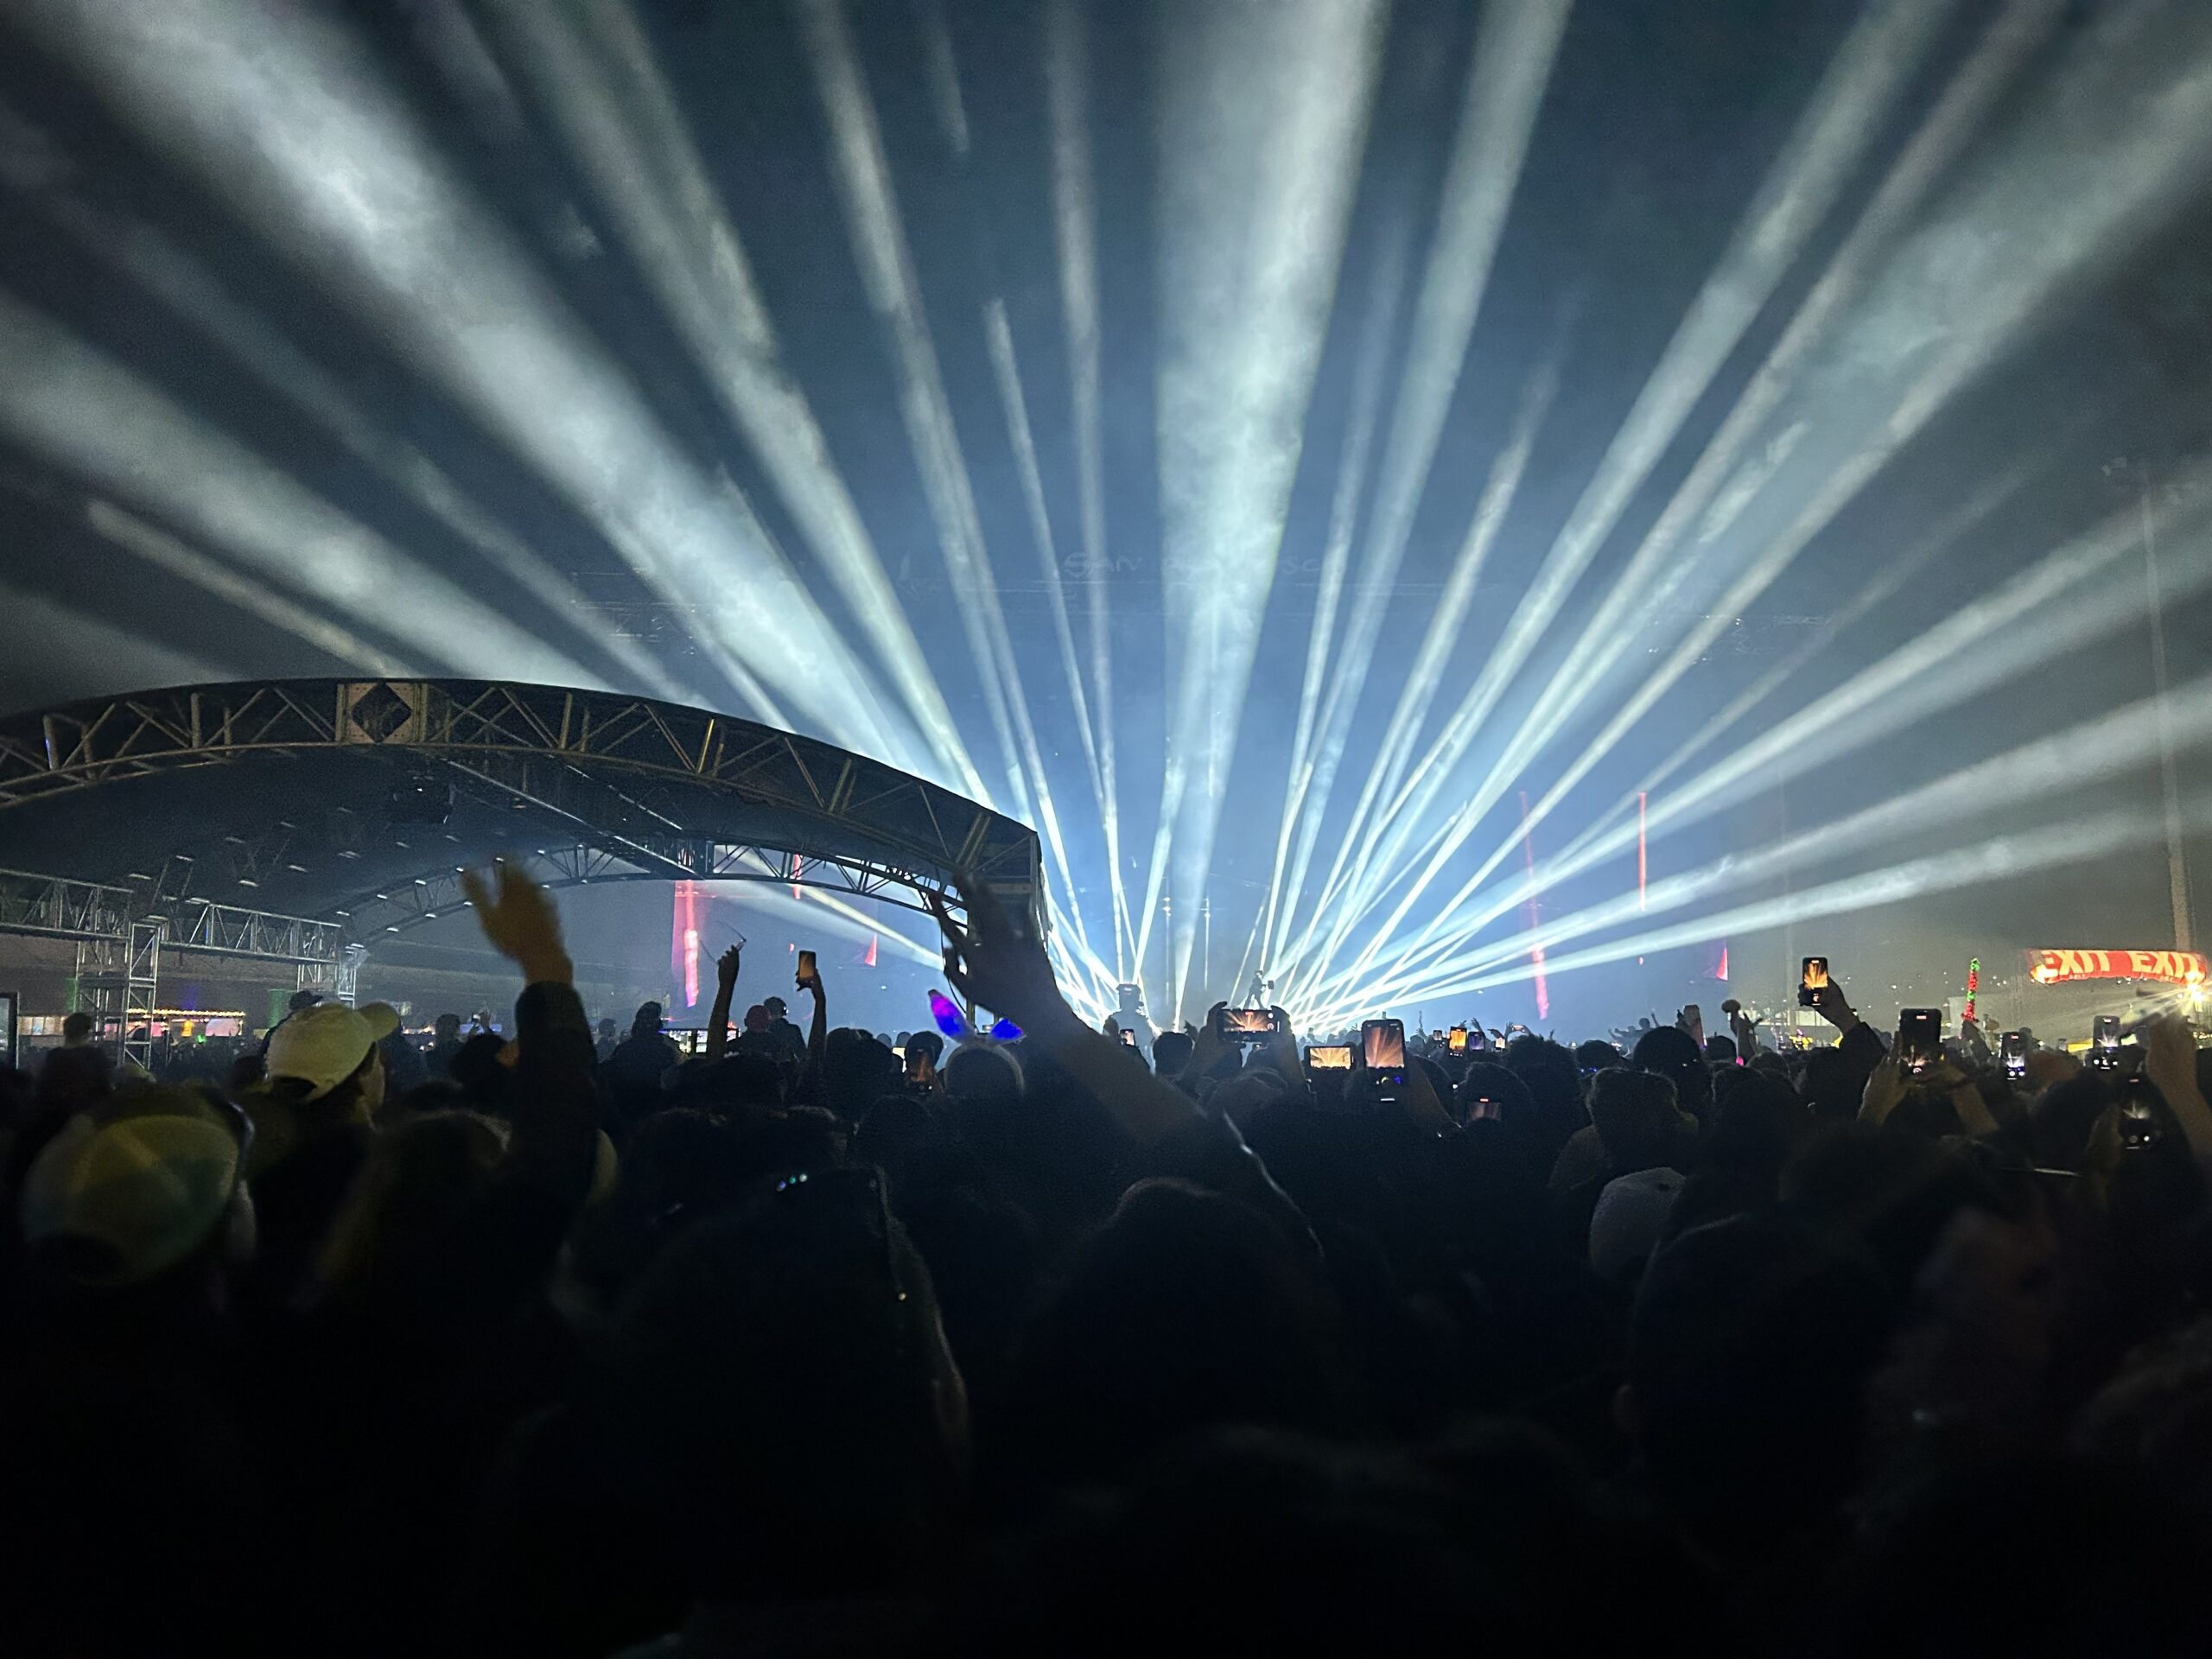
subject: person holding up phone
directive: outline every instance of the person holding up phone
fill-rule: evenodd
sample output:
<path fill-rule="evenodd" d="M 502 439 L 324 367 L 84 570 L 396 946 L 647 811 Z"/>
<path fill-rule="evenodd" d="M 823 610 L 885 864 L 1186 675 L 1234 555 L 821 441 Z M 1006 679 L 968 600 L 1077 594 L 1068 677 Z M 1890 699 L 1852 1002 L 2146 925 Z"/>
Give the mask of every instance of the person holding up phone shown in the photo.
<path fill-rule="evenodd" d="M 785 1019 L 785 1007 L 780 998 L 770 997 L 764 1005 L 769 1016 L 771 1035 L 780 1044 L 797 1044 L 798 1052 L 810 1077 L 818 1071 L 826 1044 L 827 1022 L 826 997 L 814 950 L 798 950 L 794 987 L 810 994 L 814 1003 L 808 1032 L 801 1040 L 796 1028 Z"/>
<path fill-rule="evenodd" d="M 1888 1052 L 1879 1034 L 1862 1021 L 1847 1000 L 1840 982 L 1831 972 L 1827 957 L 1807 958 L 1801 976 L 1800 1005 L 1811 1007 L 1840 1033 L 1834 1073 L 1824 1077 L 1821 1093 L 1846 1100 L 1862 1098 L 1877 1065 L 1885 1059 Z"/>

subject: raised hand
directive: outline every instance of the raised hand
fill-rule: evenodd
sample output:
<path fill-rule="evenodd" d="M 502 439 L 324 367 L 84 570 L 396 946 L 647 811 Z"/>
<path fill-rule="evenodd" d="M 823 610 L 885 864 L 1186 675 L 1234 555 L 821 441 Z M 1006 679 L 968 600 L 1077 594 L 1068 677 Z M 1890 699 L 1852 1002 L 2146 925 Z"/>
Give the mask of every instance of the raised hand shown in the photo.
<path fill-rule="evenodd" d="M 2196 1052 L 2195 1036 L 2188 1022 L 2177 1014 L 2160 1014 L 2139 1027 L 2136 1039 L 2142 1049 L 2144 1071 L 2180 1122 L 2191 1149 L 2201 1158 L 2212 1154 L 2212 1111 L 2196 1082 Z"/>
<path fill-rule="evenodd" d="M 1899 1062 L 1892 1055 L 1885 1055 L 1872 1069 L 1862 1096 L 1859 1121 L 1878 1127 L 1904 1098 L 1911 1083 Z"/>
<path fill-rule="evenodd" d="M 952 984 L 975 1004 L 1011 1020 L 1026 1031 L 1036 1031 L 1048 1023 L 1075 1019 L 1058 988 L 1042 941 L 1033 937 L 1026 919 L 1009 914 L 983 882 L 964 874 L 957 882 L 967 910 L 965 923 L 954 919 L 941 893 L 925 891 L 923 897 L 939 925 L 954 960 L 946 971 Z"/>
<path fill-rule="evenodd" d="M 1217 1015 L 1228 1005 L 1217 1002 L 1205 1020 L 1199 1022 L 1193 1037 L 1193 1046 L 1184 1075 L 1193 1079 L 1208 1076 L 1236 1046 L 1218 1035 Z"/>
<path fill-rule="evenodd" d="M 1840 1032 L 1847 1033 L 1862 1022 L 1842 993 L 1840 986 L 1832 976 L 1827 985 L 1815 990 L 1814 1009 Z"/>
<path fill-rule="evenodd" d="M 489 944 L 522 968 L 526 982 L 572 982 L 573 966 L 563 940 L 557 912 L 546 892 L 518 867 L 503 859 L 495 862 L 496 891 L 474 870 L 461 871 L 461 885 Z"/>
<path fill-rule="evenodd" d="M 1406 1084 L 1400 1097 L 1401 1109 L 1411 1122 L 1433 1133 L 1447 1133 L 1457 1127 L 1438 1096 L 1423 1065 L 1410 1064 L 1405 1068 Z"/>
<path fill-rule="evenodd" d="M 1274 1027 L 1262 1046 L 1262 1051 L 1294 1090 L 1302 1090 L 1306 1084 L 1297 1039 L 1287 1011 L 1279 1006 L 1270 1008 Z"/>
<path fill-rule="evenodd" d="M 719 1062 L 726 1052 L 728 1033 L 728 1014 L 739 971 L 742 940 L 730 945 L 716 961 L 717 984 L 709 1018 L 705 1058 L 710 1062 Z"/>
<path fill-rule="evenodd" d="M 1961 1020 L 1960 1046 L 1967 1052 L 1975 1065 L 1987 1065 L 1992 1057 L 1986 1039 L 1975 1019 L 1965 1018 Z"/>

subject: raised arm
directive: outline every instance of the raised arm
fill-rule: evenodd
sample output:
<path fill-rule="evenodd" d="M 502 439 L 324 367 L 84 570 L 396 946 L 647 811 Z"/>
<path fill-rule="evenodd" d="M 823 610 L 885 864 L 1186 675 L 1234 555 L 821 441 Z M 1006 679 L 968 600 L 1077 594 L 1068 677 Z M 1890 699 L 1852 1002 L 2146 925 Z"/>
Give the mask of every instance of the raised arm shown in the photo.
<path fill-rule="evenodd" d="M 515 866 L 503 862 L 496 866 L 496 891 L 473 871 L 463 872 L 463 887 L 488 942 L 518 965 L 525 985 L 516 1003 L 518 1058 L 509 1086 L 513 1128 L 503 1170 L 505 1179 L 537 1186 L 566 1205 L 580 1204 L 588 1188 L 596 1152 L 597 1102 L 592 1079 L 593 1047 L 590 1027 L 573 985 L 573 966 L 562 938 L 557 912 L 545 892 Z"/>
<path fill-rule="evenodd" d="M 1158 1080 L 1145 1066 L 1131 1065 L 1116 1042 L 1089 1026 L 1071 1008 L 1058 990 L 1042 944 L 1016 918 L 1008 915 L 982 883 L 964 880 L 960 886 L 969 910 L 964 924 L 954 919 L 939 895 L 925 894 L 957 963 L 947 970 L 955 987 L 976 1004 L 1010 1019 L 1102 1103 L 1137 1141 L 1148 1142 L 1199 1118 L 1191 1099 Z"/>
<path fill-rule="evenodd" d="M 1109 1112 L 1154 1162 L 1247 1203 L 1275 1221 L 1293 1243 L 1319 1255 L 1319 1247 L 1307 1222 L 1224 1114 L 1205 1110 L 1126 1054 L 1118 1043 L 1079 1019 L 1059 992 L 1041 943 L 980 883 L 964 879 L 960 885 L 969 909 L 965 924 L 953 920 L 941 898 L 926 895 L 953 955 L 947 969 L 952 983 L 976 1004 L 1011 1019 Z"/>
<path fill-rule="evenodd" d="M 826 995 L 817 963 L 813 973 L 797 981 L 797 988 L 809 992 L 813 1001 L 807 1042 L 807 1068 L 810 1073 L 818 1075 L 826 1047 L 827 1022 Z"/>
<path fill-rule="evenodd" d="M 2145 1051 L 2145 1071 L 2181 1125 L 2190 1150 L 2201 1163 L 2212 1163 L 2212 1109 L 2197 1084 L 2196 1066 L 2196 1040 L 2188 1023 L 2177 1015 L 2164 1014 L 2147 1022 L 2140 1028 L 2138 1039 Z"/>
<path fill-rule="evenodd" d="M 711 1007 L 704 1057 L 709 1064 L 722 1059 L 727 1047 L 730 1008 L 741 961 L 741 945 L 734 944 L 717 958 L 717 988 Z"/>

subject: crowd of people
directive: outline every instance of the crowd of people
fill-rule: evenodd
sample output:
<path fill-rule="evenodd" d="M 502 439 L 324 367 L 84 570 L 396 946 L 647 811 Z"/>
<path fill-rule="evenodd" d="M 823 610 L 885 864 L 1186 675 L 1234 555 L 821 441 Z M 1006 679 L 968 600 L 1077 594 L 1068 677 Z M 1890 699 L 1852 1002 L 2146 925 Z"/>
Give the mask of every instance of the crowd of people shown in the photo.
<path fill-rule="evenodd" d="M 803 979 L 806 1031 L 771 996 L 730 1020 L 741 959 L 721 958 L 705 1053 L 680 1054 L 649 1003 L 624 1033 L 586 1018 L 550 899 L 509 868 L 470 886 L 479 921 L 521 980 L 510 1037 L 442 1021 L 426 1053 L 384 1006 L 302 1005 L 219 1083 L 121 1076 L 82 1040 L 0 1082 L 0 1651 L 13 1655 L 741 1655 L 994 1652 L 1609 1652 L 1683 1643 L 1713 1654 L 2198 1653 L 2212 1647 L 2212 1608 L 2193 1581 L 2212 1540 L 2212 1127 L 2204 1055 L 2180 1019 L 2151 1020 L 2112 1070 L 2044 1052 L 2012 1077 L 1972 1041 L 1910 1067 L 1833 990 L 1834 1046 L 1778 1052 L 1683 1020 L 1571 1048 L 1529 1033 L 1480 1052 L 1415 1051 L 1401 1071 L 1315 1069 L 1284 1030 L 1235 1042 L 1210 1021 L 1137 1051 L 1072 1013 L 1025 925 L 976 889 L 961 917 L 940 906 L 956 989 L 1025 1033 L 944 1045 L 832 1027 L 820 977 Z"/>

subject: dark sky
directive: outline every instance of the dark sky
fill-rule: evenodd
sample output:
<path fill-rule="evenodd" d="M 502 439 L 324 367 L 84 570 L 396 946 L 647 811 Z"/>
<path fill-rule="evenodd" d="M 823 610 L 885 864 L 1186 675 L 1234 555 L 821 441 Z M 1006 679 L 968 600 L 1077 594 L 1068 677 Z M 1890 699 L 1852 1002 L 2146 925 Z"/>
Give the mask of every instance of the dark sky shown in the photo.
<path fill-rule="evenodd" d="M 697 647 L 719 632 L 789 637 L 799 664 L 771 699 L 804 727 L 846 741 L 817 711 L 819 680 L 895 703 L 894 669 L 671 292 L 741 334 L 701 227 L 721 215 L 741 241 L 787 382 L 978 768 L 1004 794 L 1007 773 L 927 461 L 918 453 L 909 359 L 871 288 L 826 78 L 824 14 L 839 22 L 889 168 L 912 289 L 1093 942 L 1112 938 L 1096 806 L 1018 448 L 991 353 L 1001 305 L 1062 592 L 1088 672 L 1090 616 L 1106 612 L 1118 810 L 1131 902 L 1141 893 L 1208 606 L 1261 619 L 1211 861 L 1217 941 L 1198 975 L 1217 995 L 1253 925 L 1274 861 L 1321 575 L 1364 374 L 1380 397 L 1364 480 L 1351 496 L 1351 588 L 1372 566 L 1379 457 L 1408 384 L 1434 365 L 1414 297 L 1433 270 L 1462 106 L 1493 21 L 1459 0 L 1376 6 L 1372 64 L 1304 65 L 1306 1 L 1092 0 L 1065 12 L 1078 42 L 1098 312 L 1098 461 L 1108 572 L 1084 562 L 1080 365 L 1057 235 L 1047 8 L 993 0 L 645 1 L 601 16 L 634 20 L 664 109 L 579 6 L 566 42 L 611 91 L 603 111 L 627 133 L 665 133 L 698 160 L 707 211 L 635 170 L 612 196 L 575 112 L 582 81 L 544 54 L 563 31 L 528 6 L 392 0 L 245 32 L 263 74 L 317 82 L 382 124 L 308 130 L 218 49 L 180 48 L 177 110 L 148 99 L 145 37 L 109 49 L 95 0 L 34 0 L 0 17 L 0 702 L 10 709 L 189 678 L 353 673 L 364 657 L 421 671 L 524 677 L 528 665 L 488 630 L 426 620 L 468 595 L 576 673 L 759 713 L 752 689 Z M 1423 636 L 1533 378 L 1557 376 L 1464 621 L 1448 641 L 1424 747 L 1555 570 L 1561 533 L 1719 271 L 1740 251 L 1749 211 L 1871 33 L 1920 8 L 1884 99 L 1845 105 L 1826 142 L 1843 156 L 1759 296 L 1451 769 L 1421 830 L 1472 798 L 1555 677 L 1589 681 L 1557 732 L 1513 768 L 1430 902 L 1511 836 L 1518 795 L 1541 796 L 1709 614 L 1732 624 L 1610 748 L 1533 836 L 1540 859 L 1616 808 L 1638 779 L 1763 673 L 1805 658 L 1747 717 L 1693 757 L 1677 785 L 2015 583 L 2071 540 L 2145 509 L 2162 538 L 2169 681 L 2212 671 L 2211 563 L 2193 471 L 2206 450 L 2212 137 L 2191 101 L 2212 71 L 2212 24 L 2196 0 L 1580 0 L 1567 15 L 1431 461 L 1348 714 L 1310 898 L 1349 832 L 1364 760 L 1385 746 Z M 1222 471 L 1162 401 L 1178 318 L 1193 303 L 1167 276 L 1192 250 L 1255 293 L 1284 235 L 1258 191 L 1178 194 L 1191 120 L 1219 119 L 1228 177 L 1371 75 L 1348 195 L 1306 344 L 1311 386 L 1291 398 L 1287 489 L 1222 509 L 1281 519 L 1273 573 L 1200 545 L 1205 597 L 1162 575 L 1173 497 L 1164 480 Z M 1893 695 L 1922 710 L 1870 742 L 1810 715 L 1801 756 L 1653 847 L 1653 875 L 1679 872 L 1840 818 L 2024 742 L 2152 696 L 2139 546 L 1928 665 Z M 675 467 L 744 499 L 850 658 L 821 659 L 769 582 L 739 620 L 608 528 L 633 510 L 647 539 L 692 556 L 687 521 L 627 452 L 590 483 L 490 413 L 405 305 L 461 321 L 480 342 L 512 320 L 481 261 L 503 248 L 614 366 Z M 2033 944 L 2170 943 L 2164 842 L 1732 942 L 1778 986 L 1789 952 L 1823 945 L 1903 963 L 1932 995 L 1952 963 Z M 1943 100 L 2016 44 L 1727 475 L 1737 516 L 1641 570 L 1633 560 L 1831 271 Z M 2105 811 L 2156 812 L 2156 765 L 2082 785 L 2067 753 L 1966 820 L 1856 845 L 1670 920 Z M 277 200 L 216 134 L 243 133 L 337 194 L 432 157 L 471 229 L 448 242 L 356 246 Z M 1593 1018 L 1681 1000 L 1720 941 L 1554 994 Z M 398 552 L 393 577 L 345 594 L 298 504 Z M 1633 868 L 1615 858 L 1546 893 L 1553 917 L 1617 896 Z M 1854 467 L 1867 468 L 1754 591 L 1742 585 Z M 679 204 L 656 245 L 620 211 L 621 190 Z M 1303 65 L 1308 109 L 1268 106 L 1269 63 Z M 1624 575 L 1654 588 L 1584 644 Z M 2177 763 L 2183 803 L 2212 785 L 2202 741 Z M 543 398 L 523 423 L 586 423 L 600 411 Z M 494 548 L 531 557 L 556 580 L 526 590 Z M 133 424 L 106 397 L 159 403 L 166 423 Z M 389 257 L 410 272 L 404 304 L 370 269 Z"/>

